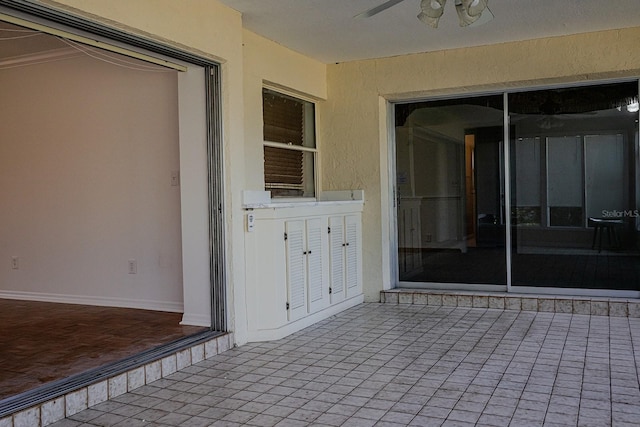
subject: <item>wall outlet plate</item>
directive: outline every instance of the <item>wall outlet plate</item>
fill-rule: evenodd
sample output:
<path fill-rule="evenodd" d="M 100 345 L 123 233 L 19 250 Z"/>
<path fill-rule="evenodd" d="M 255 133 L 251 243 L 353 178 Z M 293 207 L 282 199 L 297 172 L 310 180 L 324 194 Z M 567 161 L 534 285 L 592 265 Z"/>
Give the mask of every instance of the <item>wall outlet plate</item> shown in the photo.
<path fill-rule="evenodd" d="M 247 232 L 253 232 L 255 228 L 255 214 L 253 213 L 248 213 L 247 216 Z"/>
<path fill-rule="evenodd" d="M 131 274 L 137 274 L 137 261 L 134 259 L 130 259 L 128 262 L 128 273 Z"/>

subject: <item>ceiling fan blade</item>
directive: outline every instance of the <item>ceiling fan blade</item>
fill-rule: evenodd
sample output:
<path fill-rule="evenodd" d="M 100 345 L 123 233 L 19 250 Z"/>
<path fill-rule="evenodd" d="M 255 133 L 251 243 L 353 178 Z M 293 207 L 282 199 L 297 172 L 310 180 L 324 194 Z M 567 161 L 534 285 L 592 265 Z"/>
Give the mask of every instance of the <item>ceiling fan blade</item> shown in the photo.
<path fill-rule="evenodd" d="M 366 18 L 371 17 L 397 4 L 405 0 L 388 0 L 380 5 L 354 16 L 354 18 Z"/>

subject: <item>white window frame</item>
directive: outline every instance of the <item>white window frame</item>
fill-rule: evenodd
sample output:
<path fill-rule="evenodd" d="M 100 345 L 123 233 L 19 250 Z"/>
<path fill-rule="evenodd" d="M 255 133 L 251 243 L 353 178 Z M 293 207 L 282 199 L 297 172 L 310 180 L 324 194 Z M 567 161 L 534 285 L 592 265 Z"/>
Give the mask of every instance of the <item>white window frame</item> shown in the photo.
<path fill-rule="evenodd" d="M 263 148 L 268 147 L 298 151 L 305 153 L 311 153 L 313 161 L 313 174 L 303 174 L 303 187 L 307 188 L 305 184 L 305 179 L 310 177 L 314 182 L 308 187 L 313 189 L 313 196 L 302 196 L 296 197 L 280 196 L 272 197 L 272 202 L 313 201 L 318 199 L 319 189 L 318 185 L 319 179 L 318 169 L 319 161 L 319 155 L 317 131 L 318 114 L 317 111 L 317 100 L 298 92 L 274 85 L 264 84 L 262 85 L 261 98 L 264 101 L 263 94 L 265 89 L 272 92 L 296 99 L 297 100 L 309 103 L 313 105 L 313 133 L 314 147 L 308 147 L 265 140 L 263 135 Z M 267 184 L 265 180 L 265 191 L 271 191 L 266 186 Z M 264 124 L 264 113 L 263 115 L 263 126 Z"/>

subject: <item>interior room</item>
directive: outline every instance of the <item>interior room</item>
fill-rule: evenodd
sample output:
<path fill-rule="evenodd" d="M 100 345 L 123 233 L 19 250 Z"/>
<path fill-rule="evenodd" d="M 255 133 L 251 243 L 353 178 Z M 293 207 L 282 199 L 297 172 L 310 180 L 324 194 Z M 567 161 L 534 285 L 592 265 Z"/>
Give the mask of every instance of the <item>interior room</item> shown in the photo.
<path fill-rule="evenodd" d="M 0 372 L 0 400 L 84 371 L 90 370 L 208 329 L 182 325 L 183 301 L 178 118 L 178 71 L 152 63 L 13 24 L 0 22 L 0 40 L 12 40 L 0 45 L 0 114 L 3 118 L 0 157 L 1 206 L 0 253 L 5 268 L 0 269 L 3 368 Z"/>

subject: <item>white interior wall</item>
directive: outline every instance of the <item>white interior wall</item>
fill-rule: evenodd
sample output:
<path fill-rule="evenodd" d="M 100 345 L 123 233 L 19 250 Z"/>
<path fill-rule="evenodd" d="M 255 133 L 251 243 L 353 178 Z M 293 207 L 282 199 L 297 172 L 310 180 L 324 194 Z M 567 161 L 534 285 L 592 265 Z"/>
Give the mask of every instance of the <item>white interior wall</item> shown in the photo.
<path fill-rule="evenodd" d="M 179 170 L 177 80 L 176 71 L 146 72 L 110 65 L 85 56 L 62 61 L 0 70 L 0 116 L 4 118 L 0 140 L 0 225 L 0 296 L 178 311 L 183 309 L 180 216 L 180 186 L 172 186 L 172 173 Z M 129 259 L 136 259 L 138 274 L 129 274 Z M 19 256 L 19 268 L 14 270 L 10 259 Z"/>
<path fill-rule="evenodd" d="M 207 159 L 206 103 L 205 72 L 203 68 L 190 65 L 187 71 L 178 75 L 179 98 L 181 194 L 181 211 L 183 247 L 182 251 L 184 306 L 183 324 L 207 326 L 211 326 L 211 288 L 209 258 L 210 245 L 209 240 L 209 221 Z"/>

